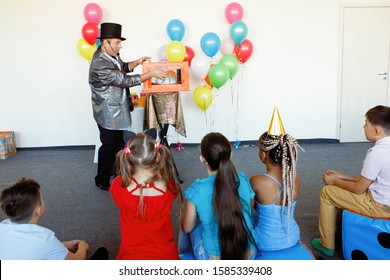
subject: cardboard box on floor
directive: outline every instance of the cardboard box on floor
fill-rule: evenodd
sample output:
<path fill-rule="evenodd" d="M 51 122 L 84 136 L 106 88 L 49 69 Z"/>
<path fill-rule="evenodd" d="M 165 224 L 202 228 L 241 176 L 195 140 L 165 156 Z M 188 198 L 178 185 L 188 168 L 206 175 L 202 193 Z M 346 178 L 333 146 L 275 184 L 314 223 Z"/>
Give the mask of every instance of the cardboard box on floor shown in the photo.
<path fill-rule="evenodd" d="M 14 131 L 0 131 L 0 159 L 6 159 L 15 154 L 16 154 L 16 146 L 15 135 Z"/>

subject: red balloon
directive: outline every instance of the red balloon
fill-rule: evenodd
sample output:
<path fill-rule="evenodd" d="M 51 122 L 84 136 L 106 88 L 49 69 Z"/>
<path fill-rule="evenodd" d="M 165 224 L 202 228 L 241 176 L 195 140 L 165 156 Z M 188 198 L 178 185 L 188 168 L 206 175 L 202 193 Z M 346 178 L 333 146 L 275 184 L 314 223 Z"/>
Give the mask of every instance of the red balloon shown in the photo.
<path fill-rule="evenodd" d="M 236 44 L 234 51 L 235 54 L 238 59 L 241 63 L 245 63 L 251 56 L 253 52 L 253 45 L 250 40 L 246 39 L 238 46 Z"/>
<path fill-rule="evenodd" d="M 194 52 L 192 48 L 188 46 L 185 46 L 186 52 L 185 57 L 183 61 L 187 61 L 188 62 L 188 66 L 192 65 L 191 64 L 191 62 L 194 56 Z"/>
<path fill-rule="evenodd" d="M 96 41 L 98 36 L 99 36 L 99 30 L 96 24 L 89 22 L 85 24 L 84 25 L 82 28 L 82 35 L 85 40 L 86 41 L 90 44 L 92 45 L 95 44 Z"/>

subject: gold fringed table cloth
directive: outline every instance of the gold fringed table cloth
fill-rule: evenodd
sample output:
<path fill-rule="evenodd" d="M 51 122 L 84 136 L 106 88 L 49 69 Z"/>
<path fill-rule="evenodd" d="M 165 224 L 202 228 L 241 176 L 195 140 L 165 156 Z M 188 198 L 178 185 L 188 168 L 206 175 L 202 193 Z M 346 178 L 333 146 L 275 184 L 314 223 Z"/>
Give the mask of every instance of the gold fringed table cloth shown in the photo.
<path fill-rule="evenodd" d="M 168 92 L 166 93 L 148 93 L 146 97 L 145 111 L 144 118 L 144 130 L 152 128 L 158 128 L 164 124 L 168 124 L 172 125 L 175 129 L 175 131 L 185 137 L 186 137 L 186 132 L 185 125 L 184 116 L 182 108 L 180 96 L 179 92 Z"/>

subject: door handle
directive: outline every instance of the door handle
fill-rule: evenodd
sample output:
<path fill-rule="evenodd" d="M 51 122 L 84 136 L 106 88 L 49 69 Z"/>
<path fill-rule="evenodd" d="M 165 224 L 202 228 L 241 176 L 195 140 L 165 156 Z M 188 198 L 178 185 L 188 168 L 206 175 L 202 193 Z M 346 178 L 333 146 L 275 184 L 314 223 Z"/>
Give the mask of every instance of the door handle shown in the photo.
<path fill-rule="evenodd" d="M 389 73 L 386 72 L 384 73 L 378 73 L 378 75 L 387 75 Z"/>

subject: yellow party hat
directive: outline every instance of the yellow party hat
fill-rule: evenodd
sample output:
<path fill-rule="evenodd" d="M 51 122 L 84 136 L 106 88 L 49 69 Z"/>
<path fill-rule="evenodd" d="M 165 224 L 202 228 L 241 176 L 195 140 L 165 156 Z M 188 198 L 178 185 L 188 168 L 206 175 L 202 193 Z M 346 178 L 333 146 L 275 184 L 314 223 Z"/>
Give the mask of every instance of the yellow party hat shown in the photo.
<path fill-rule="evenodd" d="M 268 134 L 271 135 L 278 136 L 286 133 L 277 107 L 275 107 L 273 113 L 268 131 Z"/>

